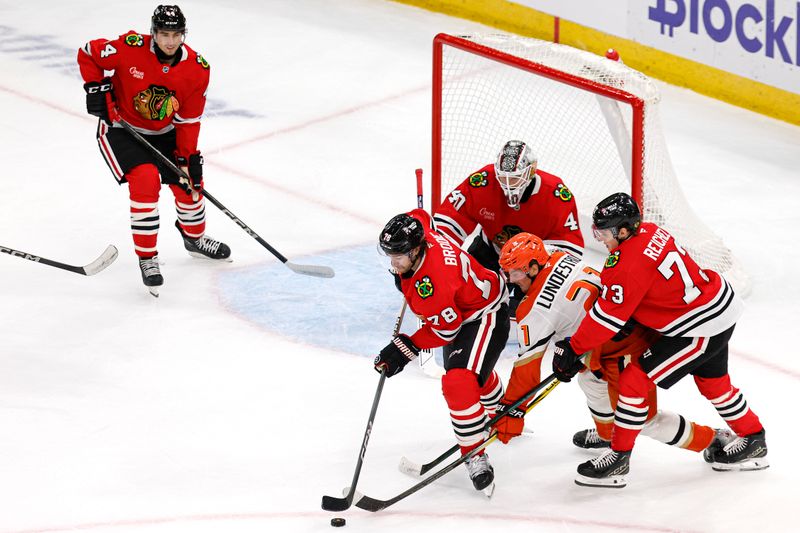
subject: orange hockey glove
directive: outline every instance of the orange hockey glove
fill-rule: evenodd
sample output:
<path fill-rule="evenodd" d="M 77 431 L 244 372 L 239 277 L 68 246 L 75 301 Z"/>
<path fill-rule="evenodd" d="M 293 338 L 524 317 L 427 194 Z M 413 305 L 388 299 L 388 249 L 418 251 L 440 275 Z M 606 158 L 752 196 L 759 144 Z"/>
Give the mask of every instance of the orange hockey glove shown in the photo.
<path fill-rule="evenodd" d="M 510 408 L 510 404 L 501 403 L 497 406 L 496 417 L 498 417 L 504 413 L 506 414 L 492 426 L 499 432 L 497 436 L 500 441 L 506 444 L 513 438 L 521 435 L 524 427 L 524 422 L 525 410 L 520 408 Z"/>

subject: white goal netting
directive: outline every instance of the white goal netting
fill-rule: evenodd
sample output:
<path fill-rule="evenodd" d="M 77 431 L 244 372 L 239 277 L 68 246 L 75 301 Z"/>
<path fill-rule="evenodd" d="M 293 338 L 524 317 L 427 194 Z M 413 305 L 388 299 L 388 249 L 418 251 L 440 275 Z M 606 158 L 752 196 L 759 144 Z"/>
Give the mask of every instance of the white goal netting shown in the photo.
<path fill-rule="evenodd" d="M 575 195 L 587 244 L 593 242 L 589 229 L 593 207 L 608 195 L 622 190 L 633 194 L 641 204 L 644 220 L 656 222 L 672 233 L 701 266 L 723 273 L 741 293 L 749 291 L 749 280 L 723 242 L 692 211 L 677 182 L 661 130 L 658 113 L 659 92 L 652 80 L 619 62 L 566 46 L 530 38 L 503 35 L 439 36 L 435 41 L 441 44 L 441 60 L 434 56 L 434 65 L 441 64 L 440 79 L 434 72 L 434 167 L 431 179 L 440 181 L 438 203 L 471 172 L 495 160 L 498 150 L 510 139 L 526 140 L 539 158 L 539 169 L 559 175 Z M 436 153 L 442 165 L 436 169 Z"/>

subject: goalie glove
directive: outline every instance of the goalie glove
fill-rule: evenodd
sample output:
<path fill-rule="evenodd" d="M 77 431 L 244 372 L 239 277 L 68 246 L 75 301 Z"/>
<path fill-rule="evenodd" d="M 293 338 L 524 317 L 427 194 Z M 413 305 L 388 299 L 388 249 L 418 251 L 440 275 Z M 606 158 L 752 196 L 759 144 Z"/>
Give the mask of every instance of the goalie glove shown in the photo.
<path fill-rule="evenodd" d="M 406 364 L 417 357 L 420 351 L 414 344 L 408 336 L 404 334 L 399 334 L 385 347 L 379 352 L 374 361 L 375 370 L 379 372 L 385 368 L 387 377 L 391 377 L 401 372 Z"/>
<path fill-rule="evenodd" d="M 496 417 L 506 412 L 506 415 L 497 422 L 493 426 L 497 433 L 497 438 L 506 445 L 512 438 L 521 435 L 524 427 L 524 422 L 525 410 L 520 407 L 516 408 L 510 408 L 510 404 L 501 403 L 497 406 L 496 413 Z"/>

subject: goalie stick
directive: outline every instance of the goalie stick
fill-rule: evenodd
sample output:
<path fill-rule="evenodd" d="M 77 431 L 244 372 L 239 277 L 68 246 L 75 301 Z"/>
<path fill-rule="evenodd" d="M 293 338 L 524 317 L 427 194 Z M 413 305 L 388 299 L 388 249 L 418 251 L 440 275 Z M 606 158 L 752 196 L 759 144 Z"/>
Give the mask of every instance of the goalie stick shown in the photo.
<path fill-rule="evenodd" d="M 322 509 L 327 511 L 338 512 L 344 511 L 351 506 L 356 495 L 356 486 L 359 478 L 376 413 L 386 376 L 386 368 L 382 370 L 365 431 L 355 470 L 349 491 L 341 498 L 325 495 L 323 495 L 321 505 Z M 395 323 L 392 337 L 397 335 L 400 329 L 407 305 L 405 298 Z"/>
<path fill-rule="evenodd" d="M 401 493 L 387 500 L 379 500 L 359 493 L 355 505 L 364 510 L 372 512 L 378 512 L 406 498 L 450 472 L 476 455 L 497 439 L 497 432 L 495 431 L 477 447 L 464 455 L 463 455 L 440 470 Z M 560 383 L 553 373 L 542 382 L 511 405 L 507 411 L 515 409 L 530 399 L 540 391 L 539 396 L 533 400 L 526 411 L 527 413 L 554 389 Z M 351 487 L 351 493 L 355 490 Z M 545 386 L 543 391 L 541 385 Z M 502 415 L 497 417 L 498 421 Z"/>
<path fill-rule="evenodd" d="M 205 189 L 197 192 L 201 194 L 252 237 L 295 273 L 324 278 L 332 278 L 336 274 L 332 268 L 325 266 L 296 264 L 290 261 L 261 237 Z M 154 147 L 143 137 L 125 120 L 121 119 L 117 122 L 141 144 L 171 170 L 188 183 L 190 183 L 189 176 L 172 161 Z"/>
<path fill-rule="evenodd" d="M 0 245 L 0 252 L 57 268 L 86 276 L 91 276 L 96 274 L 103 270 L 116 260 L 118 253 L 117 247 L 109 245 L 99 257 L 87 265 L 81 266 L 75 266 L 55 261 L 21 251 L 6 247 Z"/>

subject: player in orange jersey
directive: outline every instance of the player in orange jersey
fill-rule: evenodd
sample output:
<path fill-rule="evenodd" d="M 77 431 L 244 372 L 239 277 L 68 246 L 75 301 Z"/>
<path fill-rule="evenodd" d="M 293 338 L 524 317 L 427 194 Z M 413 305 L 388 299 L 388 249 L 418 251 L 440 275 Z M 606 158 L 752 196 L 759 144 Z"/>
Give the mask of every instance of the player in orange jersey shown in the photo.
<path fill-rule="evenodd" d="M 597 458 L 578 466 L 577 483 L 590 486 L 613 486 L 623 483 L 636 437 L 645 423 L 649 408 L 648 391 L 653 385 L 668 388 L 691 373 L 698 388 L 738 437 L 724 446 L 718 446 L 709 457 L 715 470 L 755 470 L 767 468 L 765 433 L 759 418 L 749 407 L 742 393 L 731 382 L 728 372 L 728 343 L 744 305 L 726 280 L 714 271 L 700 268 L 667 231 L 655 224 L 641 221 L 641 213 L 635 201 L 625 193 L 615 193 L 596 205 L 593 215 L 595 238 L 605 244 L 609 252 L 601 275 L 602 291 L 571 339 L 558 341 L 554 350 L 553 369 L 557 376 L 567 378 L 577 372 L 579 355 L 600 346 L 614 335 L 631 319 L 662 334 L 643 354 L 624 369 L 619 379 L 619 400 L 615 410 L 615 419 L 611 447 Z"/>
<path fill-rule="evenodd" d="M 506 285 L 496 272 L 483 268 L 477 261 L 444 236 L 433 230 L 431 218 L 423 209 L 392 217 L 381 233 L 378 244 L 390 259 L 395 280 L 410 309 L 425 322 L 413 335 L 398 334 L 375 358 L 375 370 L 385 370 L 388 378 L 399 373 L 409 361 L 417 357 L 421 349 L 443 347 L 445 373 L 441 380 L 442 392 L 449 408 L 453 427 L 462 454 L 467 454 L 482 443 L 485 425 L 503 394 L 502 385 L 494 368 L 508 337 L 509 326 Z M 482 450 L 466 463 L 474 487 L 490 495 L 493 488 L 494 473 L 486 455 Z"/>
<path fill-rule="evenodd" d="M 79 50 L 77 60 L 85 84 L 87 113 L 99 117 L 97 139 L 103 158 L 119 183 L 129 182 L 131 230 L 144 284 L 157 296 L 157 289 L 163 282 L 157 256 L 157 239 L 160 223 L 158 204 L 161 183 L 168 183 L 174 196 L 177 215 L 176 226 L 190 255 L 213 259 L 227 259 L 231 254 L 228 246 L 205 235 L 205 209 L 203 196 L 198 194 L 203 185 L 203 159 L 197 146 L 201 119 L 205 105 L 210 68 L 205 59 L 185 44 L 186 20 L 179 7 L 174 5 L 159 5 L 152 16 L 150 36 L 131 31 L 114 39 L 94 39 Z M 176 162 L 191 178 L 191 183 L 183 182 L 116 122 L 121 118 L 128 122 L 159 151 Z M 105 71 L 114 71 L 110 78 L 105 75 Z"/>
<path fill-rule="evenodd" d="M 517 310 L 517 331 L 520 348 L 505 395 L 497 410 L 501 412 L 541 381 L 541 361 L 549 345 L 572 335 L 601 292 L 600 274 L 577 258 L 564 252 L 549 253 L 541 239 L 528 233 L 520 233 L 509 240 L 501 250 L 500 264 L 510 282 L 518 285 L 525 295 Z M 617 404 L 618 392 L 617 385 L 620 369 L 628 361 L 635 360 L 659 337 L 658 333 L 639 326 L 633 326 L 613 340 L 609 340 L 591 353 L 586 371 L 580 373 L 578 381 L 587 398 L 587 403 L 596 425 L 596 433 L 602 442 L 610 441 L 614 408 Z M 709 447 L 717 436 L 714 429 L 686 420 L 681 415 L 657 409 L 655 386 L 649 390 L 650 407 L 643 433 L 664 443 L 699 452 Z M 525 406 L 520 406 L 496 424 L 499 439 L 506 443 L 523 431 Z M 579 432 L 573 439 L 577 441 L 584 432 Z M 591 447 L 583 443 L 575 442 L 582 447 Z"/>

